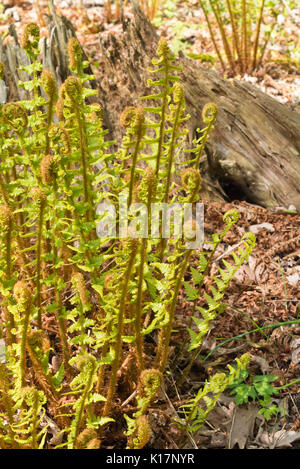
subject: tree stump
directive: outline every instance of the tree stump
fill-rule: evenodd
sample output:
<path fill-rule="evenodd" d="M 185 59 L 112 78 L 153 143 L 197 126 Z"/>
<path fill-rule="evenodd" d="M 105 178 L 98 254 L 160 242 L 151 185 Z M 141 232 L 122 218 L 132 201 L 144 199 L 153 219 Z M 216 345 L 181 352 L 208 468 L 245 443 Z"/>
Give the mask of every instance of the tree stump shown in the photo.
<path fill-rule="evenodd" d="M 182 66 L 181 81 L 184 87 L 188 113 L 192 116 L 187 123 L 190 143 L 195 136 L 197 128 L 203 126 L 201 114 L 203 106 L 209 101 L 218 104 L 219 111 L 215 128 L 206 146 L 206 157 L 202 164 L 201 171 L 206 182 L 205 197 L 212 199 L 243 199 L 268 208 L 293 205 L 300 211 L 300 114 L 267 95 L 253 85 L 237 80 L 224 80 L 215 72 L 179 53 L 178 64 Z M 118 37 L 111 35 L 105 40 L 100 39 L 104 64 L 103 77 L 100 83 L 100 95 L 105 111 L 105 121 L 114 138 L 120 141 L 121 137 L 119 122 L 120 113 L 126 106 L 137 105 L 139 97 L 153 92 L 147 86 L 146 80 L 149 76 L 147 69 L 156 53 L 158 37 L 154 29 L 138 7 L 134 6 L 135 21 L 123 20 L 123 33 Z"/>
<path fill-rule="evenodd" d="M 44 68 L 50 70 L 54 74 L 58 86 L 70 75 L 67 45 L 70 38 L 76 36 L 75 31 L 70 21 L 63 16 L 57 15 L 54 7 L 53 0 L 49 1 L 51 16 L 47 16 L 47 24 L 49 32 L 49 38 L 43 37 L 40 42 L 41 58 Z M 0 81 L 0 102 L 4 103 L 8 101 L 26 100 L 31 98 L 31 94 L 18 86 L 18 82 L 29 79 L 28 74 L 19 68 L 23 66 L 28 65 L 30 61 L 24 50 L 20 46 L 14 25 L 10 25 L 9 30 L 10 38 L 4 42 L 0 37 L 0 59 L 4 64 L 5 73 L 3 82 Z M 96 85 L 94 80 L 87 84 L 95 89 Z M 92 75 L 92 71 L 89 66 L 85 71 Z M 83 53 L 83 59 L 87 61 L 87 56 Z"/>

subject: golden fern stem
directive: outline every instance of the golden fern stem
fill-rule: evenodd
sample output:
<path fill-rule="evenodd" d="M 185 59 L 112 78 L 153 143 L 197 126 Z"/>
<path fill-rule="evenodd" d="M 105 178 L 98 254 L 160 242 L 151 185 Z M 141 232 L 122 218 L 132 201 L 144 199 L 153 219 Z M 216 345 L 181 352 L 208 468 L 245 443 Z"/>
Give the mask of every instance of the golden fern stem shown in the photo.
<path fill-rule="evenodd" d="M 143 349 L 143 338 L 141 333 L 142 325 L 142 316 L 143 296 L 144 270 L 146 258 L 147 242 L 147 238 L 143 238 L 141 241 L 140 262 L 139 270 L 138 275 L 138 288 L 136 306 L 135 322 L 136 344 L 136 351 L 137 363 L 138 375 L 140 375 L 144 368 Z"/>
<path fill-rule="evenodd" d="M 259 42 L 259 38 L 260 34 L 262 21 L 264 8 L 265 4 L 265 0 L 262 0 L 259 12 L 259 17 L 258 19 L 256 31 L 254 43 L 253 58 L 252 69 L 255 70 L 257 63 L 257 55 Z"/>
<path fill-rule="evenodd" d="M 5 186 L 5 182 L 4 182 L 2 174 L 0 172 L 0 190 L 2 197 L 4 201 L 7 206 L 10 206 L 9 195 L 8 197 L 7 191 Z"/>
<path fill-rule="evenodd" d="M 59 329 L 59 333 L 61 341 L 63 356 L 64 365 L 66 370 L 70 373 L 71 369 L 69 362 L 70 357 L 69 350 L 69 346 L 67 338 L 66 329 L 66 325 L 65 320 L 62 316 L 63 306 L 62 301 L 61 290 L 56 287 L 55 298 L 56 296 L 57 312 L 57 318 Z M 54 210 L 54 215 L 53 240 L 54 240 L 52 249 L 53 255 L 53 272 L 55 280 L 56 280 L 58 273 L 55 269 L 54 266 L 58 258 L 57 249 L 55 242 L 59 237 L 56 229 L 57 213 L 55 208 Z M 53 187 L 55 203 L 55 207 L 57 206 L 57 199 L 58 201 L 57 192 L 57 183 L 54 178 Z"/>
<path fill-rule="evenodd" d="M 80 152 L 81 157 L 82 173 L 84 193 L 84 200 L 88 206 L 86 214 L 86 220 L 87 222 L 91 220 L 91 214 L 89 205 L 90 203 L 90 193 L 89 180 L 87 170 L 87 144 L 85 134 L 84 124 L 82 119 L 80 110 L 76 104 L 75 107 L 75 113 L 79 132 Z"/>
<path fill-rule="evenodd" d="M 200 164 L 200 160 L 205 144 L 206 143 L 208 139 L 213 126 L 214 126 L 214 122 L 209 122 L 205 131 L 204 132 L 202 139 L 201 144 L 197 153 L 194 166 L 195 169 L 198 169 Z"/>
<path fill-rule="evenodd" d="M 226 0 L 228 10 L 230 18 L 231 25 L 233 38 L 233 42 L 234 50 L 235 50 L 238 57 L 239 65 L 242 70 L 243 64 L 242 56 L 240 48 L 238 33 L 236 21 L 231 5 L 231 0 Z"/>
<path fill-rule="evenodd" d="M 185 272 L 191 255 L 193 251 L 188 249 L 183 259 L 181 268 L 178 274 L 175 286 L 175 289 L 172 300 L 169 313 L 169 321 L 168 325 L 163 327 L 160 331 L 158 344 L 155 362 L 158 369 L 163 373 L 166 367 L 169 350 L 170 341 L 173 325 L 175 313 L 175 309 L 180 288 L 182 283 L 183 277 Z"/>
<path fill-rule="evenodd" d="M 33 370 L 37 381 L 43 390 L 49 402 L 53 407 L 54 409 L 58 407 L 59 399 L 57 392 L 54 387 L 49 376 L 45 373 L 40 362 L 36 356 L 32 347 L 30 343 L 30 338 L 27 342 L 27 351 L 31 362 L 33 366 Z"/>
<path fill-rule="evenodd" d="M 92 364 L 87 380 L 82 397 L 81 398 L 80 405 L 78 413 L 76 417 L 76 425 L 75 429 L 73 442 L 72 446 L 71 450 L 72 449 L 76 448 L 77 440 L 82 422 L 83 418 L 86 401 L 88 397 L 89 392 L 92 385 L 93 376 L 95 371 L 96 363 L 96 361 L 91 361 Z"/>
<path fill-rule="evenodd" d="M 214 34 L 209 17 L 206 9 L 204 5 L 202 0 L 200 0 L 200 4 L 202 9 L 205 16 L 206 22 L 207 23 L 210 35 L 212 41 L 216 52 L 222 67 L 222 68 L 224 72 L 226 68 L 220 51 L 215 39 Z"/>
<path fill-rule="evenodd" d="M 171 139 L 168 151 L 167 160 L 167 176 L 165 193 L 164 198 L 164 202 L 167 203 L 169 199 L 169 191 L 170 187 L 172 170 L 174 162 L 174 157 L 176 145 L 176 136 L 179 126 L 179 121 L 180 113 L 182 108 L 183 100 L 182 100 L 178 104 L 176 111 L 174 123 L 173 125 Z"/>
<path fill-rule="evenodd" d="M 126 304 L 126 301 L 128 289 L 128 285 L 130 280 L 131 274 L 133 268 L 136 255 L 136 250 L 133 250 L 130 254 L 129 260 L 127 266 L 124 276 L 124 281 L 122 287 L 119 310 L 117 320 L 117 333 L 113 347 L 114 347 L 115 357 L 112 366 L 108 391 L 105 404 L 103 410 L 103 418 L 109 415 L 112 405 L 112 401 L 114 396 L 117 379 L 117 374 L 120 361 L 121 357 L 122 341 L 122 337 Z"/>
<path fill-rule="evenodd" d="M 218 3 L 215 5 L 213 2 L 213 0 L 209 0 L 212 9 L 218 25 L 221 36 L 224 49 L 227 59 L 231 68 L 233 72 L 235 71 L 235 67 L 233 59 L 232 54 L 226 35 L 221 14 Z"/>
<path fill-rule="evenodd" d="M 6 265 L 6 279 L 7 281 L 11 280 L 11 252 L 12 230 L 12 220 L 10 220 L 9 224 L 6 231 L 5 249 Z M 12 332 L 15 327 L 15 323 L 13 314 L 9 310 L 7 304 L 4 304 L 4 310 L 6 322 L 7 340 L 7 344 L 10 345 L 15 342 L 15 337 Z"/>
<path fill-rule="evenodd" d="M 247 19 L 247 0 L 242 0 L 242 41 L 243 45 L 244 65 L 244 72 L 248 72 L 248 64 L 249 56 L 248 58 L 249 53 L 248 48 L 248 40 Z"/>
<path fill-rule="evenodd" d="M 115 5 L 115 18 L 118 22 L 120 20 L 121 16 L 121 0 L 116 0 Z"/>
<path fill-rule="evenodd" d="M 24 216 L 23 212 L 20 211 L 18 214 L 18 219 L 20 227 L 21 226 L 23 226 L 24 222 Z M 15 181 L 19 180 L 18 179 L 18 177 L 16 169 L 16 164 L 14 164 L 12 170 L 12 179 Z M 16 198 L 17 205 L 18 209 L 22 209 L 22 206 L 21 197 L 19 194 Z"/>
<path fill-rule="evenodd" d="M 33 411 L 33 420 L 31 432 L 32 442 L 32 449 L 38 449 L 38 433 L 37 435 L 38 427 L 38 420 L 39 400 L 39 395 L 37 390 L 35 390 L 34 394 Z"/>
<path fill-rule="evenodd" d="M 45 134 L 46 136 L 45 153 L 46 155 L 49 154 L 50 145 L 50 141 L 48 132 L 50 127 L 51 126 L 54 112 L 54 96 L 51 96 L 49 100 L 48 108 L 47 123 L 47 129 Z"/>
<path fill-rule="evenodd" d="M 135 177 L 136 166 L 138 157 L 139 150 L 141 145 L 143 133 L 142 128 L 141 126 L 138 133 L 136 136 L 136 141 L 134 151 L 132 157 L 131 167 L 130 178 L 129 192 L 128 201 L 128 208 L 129 208 L 132 202 L 133 190 L 134 189 Z"/>
<path fill-rule="evenodd" d="M 159 130 L 159 137 L 158 148 L 156 158 L 156 164 L 155 173 L 156 177 L 158 177 L 160 168 L 160 162 L 163 149 L 164 137 L 165 133 L 166 115 L 168 103 L 168 90 L 169 86 L 168 73 L 168 66 L 169 65 L 165 64 L 165 78 L 166 82 L 163 97 L 161 116 L 161 120 Z"/>
<path fill-rule="evenodd" d="M 9 393 L 9 387 L 6 368 L 4 364 L 0 363 L 0 395 L 2 395 L 2 403 L 4 406 L 6 411 L 6 415 L 8 426 L 8 432 L 10 436 L 12 448 L 14 449 L 18 448 L 18 444 L 15 440 L 15 434 L 13 428 L 14 423 L 13 404 L 12 400 Z"/>
<path fill-rule="evenodd" d="M 26 350 L 27 334 L 29 325 L 29 321 L 31 310 L 31 302 L 26 308 L 24 312 L 24 316 L 23 320 L 22 331 L 20 349 L 20 359 L 19 363 L 20 369 L 20 378 L 21 386 L 24 387 L 26 383 L 25 379 L 26 369 L 27 369 L 26 362 Z"/>
<path fill-rule="evenodd" d="M 44 204 L 40 204 L 39 211 L 38 229 L 37 236 L 37 249 L 36 253 L 37 267 L 36 280 L 37 296 L 38 320 L 38 325 L 39 329 L 42 329 L 42 324 L 41 301 L 41 260 L 42 240 L 43 228 L 44 208 Z"/>
<path fill-rule="evenodd" d="M 112 20 L 113 15 L 112 14 L 111 4 L 111 0 L 106 0 L 106 2 L 104 4 L 106 12 L 107 20 L 107 21 L 109 24 Z"/>
<path fill-rule="evenodd" d="M 171 178 L 172 170 L 174 162 L 174 157 L 176 145 L 176 136 L 179 126 L 179 119 L 183 103 L 184 97 L 178 104 L 176 111 L 174 123 L 173 125 L 171 138 L 168 151 L 167 160 L 167 178 L 166 182 L 164 199 L 164 203 L 168 203 L 169 197 L 169 193 L 171 182 Z M 162 237 L 160 248 L 160 257 L 162 261 L 166 245 L 166 239 Z"/>

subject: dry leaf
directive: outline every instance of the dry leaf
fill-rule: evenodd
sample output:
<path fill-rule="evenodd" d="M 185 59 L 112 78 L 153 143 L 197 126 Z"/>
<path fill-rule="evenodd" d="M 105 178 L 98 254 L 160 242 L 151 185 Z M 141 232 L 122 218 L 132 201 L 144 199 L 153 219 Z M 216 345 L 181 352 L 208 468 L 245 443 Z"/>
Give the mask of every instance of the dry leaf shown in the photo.
<path fill-rule="evenodd" d="M 300 432 L 289 430 L 282 429 L 274 433 L 265 432 L 261 435 L 260 440 L 261 444 L 268 448 L 272 449 L 280 447 L 292 447 L 291 443 L 295 441 L 300 440 Z"/>
<path fill-rule="evenodd" d="M 299 283 L 300 279 L 300 275 L 297 271 L 296 273 L 286 276 L 286 279 L 290 285 L 295 286 Z"/>
<path fill-rule="evenodd" d="M 268 374 L 270 370 L 270 367 L 267 361 L 262 357 L 255 355 L 251 355 L 251 361 L 257 363 L 259 366 L 263 374 Z"/>
<path fill-rule="evenodd" d="M 274 225 L 266 222 L 267 223 L 255 224 L 257 225 L 252 225 L 249 227 L 249 231 L 253 232 L 254 234 L 258 234 L 260 230 L 265 230 L 273 232 L 275 231 Z"/>
<path fill-rule="evenodd" d="M 255 403 L 251 403 L 246 406 L 236 406 L 231 427 L 229 434 L 228 448 L 231 449 L 237 444 L 241 450 L 245 447 L 249 436 L 252 437 L 255 420 L 258 412 L 259 408 Z"/>

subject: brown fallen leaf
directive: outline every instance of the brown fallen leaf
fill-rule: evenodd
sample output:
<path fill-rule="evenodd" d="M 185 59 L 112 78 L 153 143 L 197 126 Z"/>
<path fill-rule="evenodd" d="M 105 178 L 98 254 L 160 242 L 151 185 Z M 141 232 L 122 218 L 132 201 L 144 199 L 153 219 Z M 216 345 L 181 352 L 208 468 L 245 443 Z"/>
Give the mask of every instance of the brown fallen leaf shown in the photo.
<path fill-rule="evenodd" d="M 232 422 L 229 434 L 228 443 L 228 448 L 231 449 L 237 444 L 240 449 L 244 449 L 246 445 L 248 438 L 253 436 L 253 430 L 256 417 L 259 409 L 258 405 L 254 403 L 251 403 L 246 406 L 236 406 L 234 413 Z"/>
<path fill-rule="evenodd" d="M 280 447 L 291 447 L 294 441 L 300 440 L 300 432 L 289 430 L 282 429 L 274 433 L 265 432 L 261 434 L 260 439 L 260 443 L 266 447 L 272 449 Z"/>
<path fill-rule="evenodd" d="M 251 355 L 251 361 L 257 363 L 261 370 L 263 374 L 268 374 L 270 369 L 270 366 L 266 359 L 257 355 Z"/>
<path fill-rule="evenodd" d="M 257 234 L 262 230 L 266 230 L 272 232 L 276 231 L 275 230 L 274 225 L 270 223 L 259 223 L 261 224 L 252 225 L 249 227 L 249 231 L 254 232 L 252 233 Z"/>

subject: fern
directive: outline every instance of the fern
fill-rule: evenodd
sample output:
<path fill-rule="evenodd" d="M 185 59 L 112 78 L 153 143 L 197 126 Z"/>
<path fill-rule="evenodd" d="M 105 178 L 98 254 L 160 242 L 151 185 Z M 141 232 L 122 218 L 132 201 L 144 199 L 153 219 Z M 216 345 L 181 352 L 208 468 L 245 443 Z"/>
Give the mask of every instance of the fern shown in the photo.
<path fill-rule="evenodd" d="M 82 60 L 82 49 L 74 37 L 68 43 L 71 76 L 57 89 L 54 76 L 39 63 L 38 28 L 29 24 L 22 40 L 30 62 L 24 69 L 28 76 L 20 85 L 26 90 L 30 99 L 0 106 L 0 278 L 1 306 L 5 323 L 1 325 L 5 336 L 7 363 L 0 367 L 0 446 L 6 448 L 40 448 L 48 446 L 46 411 L 59 427 L 62 441 L 55 446 L 71 449 L 93 449 L 103 447 L 108 425 L 116 419 L 116 402 L 124 387 L 118 385 L 121 376 L 125 389 L 136 395 L 136 407 L 126 414 L 128 447 L 139 449 L 146 445 L 151 435 L 148 411 L 157 394 L 168 366 L 179 295 L 184 285 L 188 300 L 194 304 L 194 327 L 189 326 L 191 338 L 190 351 L 197 352 L 213 320 L 224 311 L 223 296 L 236 271 L 248 258 L 255 241 L 247 234 L 231 253 L 231 262 L 224 259 L 214 282 L 206 292 L 202 289 L 217 248 L 229 230 L 238 220 L 238 212 L 230 211 L 224 216 L 225 230 L 213 235 L 209 253 L 188 247 L 196 227 L 193 220 L 185 221 L 182 232 L 163 238 L 166 221 L 176 226 L 176 211 L 165 213 L 158 223 L 157 234 L 152 231 L 155 204 L 191 204 L 200 200 L 202 179 L 199 170 L 201 154 L 216 122 L 217 107 L 209 103 L 203 110 L 204 128 L 191 151 L 193 156 L 189 167 L 182 171 L 176 165 L 187 131 L 185 125 L 187 118 L 183 86 L 179 82 L 180 67 L 164 39 L 160 41 L 150 74 L 156 77 L 148 82 L 155 92 L 142 98 L 145 106 L 128 107 L 121 115 L 124 136 L 119 146 L 107 139 L 107 132 L 103 128 L 103 111 L 99 103 L 87 104 L 96 92 L 89 87 L 90 75 L 85 72 L 88 64 Z M 108 201 L 111 205 L 116 230 L 112 236 L 97 237 L 97 226 L 107 220 L 100 207 Z M 149 357 L 148 342 L 157 334 L 154 356 Z M 208 307 L 198 308 L 197 301 L 203 295 Z M 50 362 L 53 355 L 59 363 L 55 373 Z M 181 182 L 178 187 L 172 182 L 175 174 Z M 213 404 L 205 394 L 208 409 Z M 142 221 L 147 228 L 138 230 Z M 191 272 L 193 283 L 188 281 Z"/>
<path fill-rule="evenodd" d="M 191 433 L 197 432 L 205 422 L 209 414 L 215 406 L 220 396 L 225 390 L 227 387 L 231 386 L 234 381 L 239 378 L 241 374 L 247 367 L 251 357 L 247 354 L 245 354 L 236 360 L 237 366 L 235 367 L 228 365 L 229 371 L 227 375 L 224 373 L 217 373 L 211 377 L 197 393 L 195 397 L 191 399 L 181 407 L 181 412 L 185 414 L 185 419 L 176 419 L 176 424 L 182 429 Z"/>
<path fill-rule="evenodd" d="M 218 267 L 220 275 L 219 277 L 214 276 L 215 286 L 211 285 L 209 287 L 211 295 L 205 292 L 203 292 L 208 308 L 196 307 L 203 319 L 193 318 L 198 329 L 198 333 L 190 329 L 191 341 L 189 350 L 193 350 L 200 347 L 204 336 L 208 331 L 210 326 L 211 321 L 215 319 L 220 313 L 224 311 L 224 306 L 221 301 L 233 277 L 243 263 L 247 261 L 255 245 L 255 237 L 252 233 L 248 233 L 242 237 L 242 246 L 238 246 L 237 251 L 232 251 L 231 255 L 234 263 L 232 264 L 224 259 L 222 261 L 225 268 Z"/>

